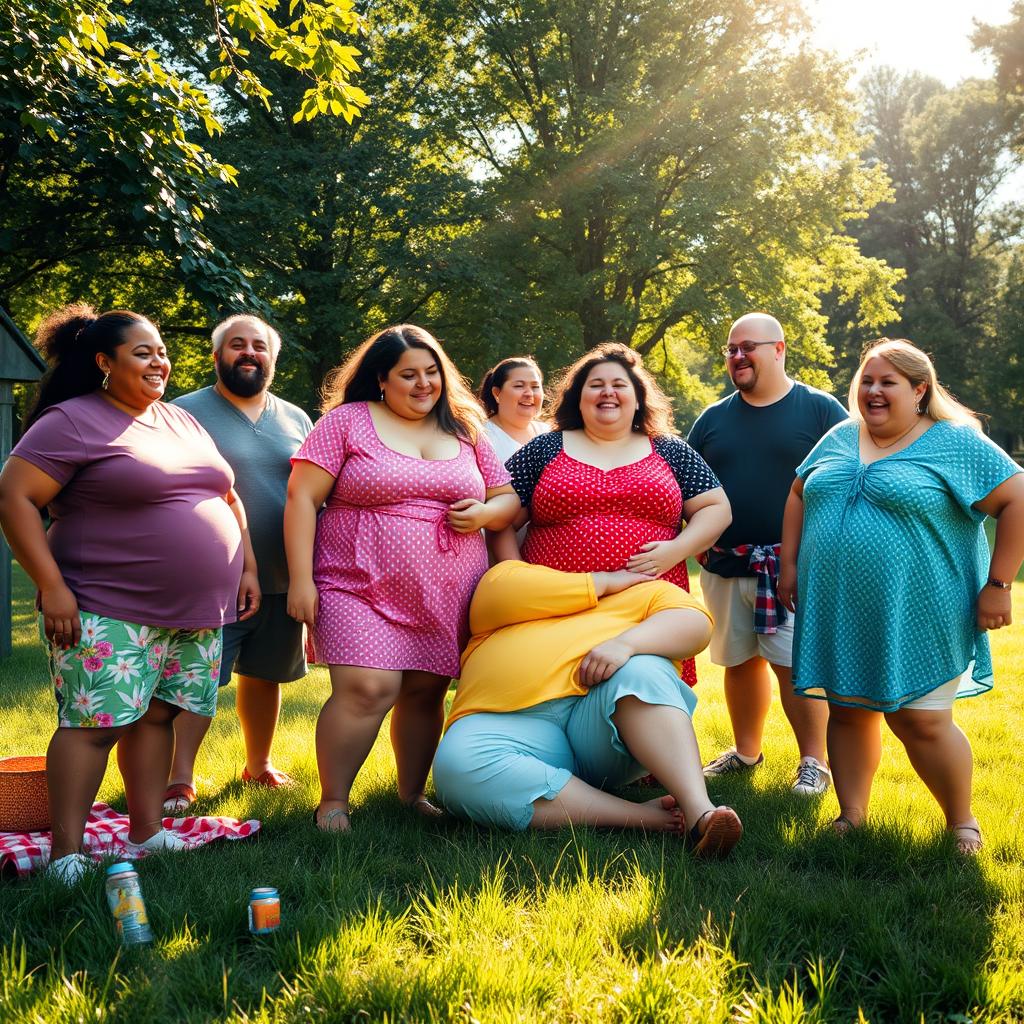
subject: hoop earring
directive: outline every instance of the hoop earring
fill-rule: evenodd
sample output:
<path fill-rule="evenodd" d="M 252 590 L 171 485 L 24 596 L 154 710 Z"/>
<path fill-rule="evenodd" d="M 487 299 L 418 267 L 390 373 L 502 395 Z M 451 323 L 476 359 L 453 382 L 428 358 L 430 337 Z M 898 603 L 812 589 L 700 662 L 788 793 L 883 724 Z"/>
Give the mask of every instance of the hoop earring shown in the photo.
<path fill-rule="evenodd" d="M 106 391 L 109 389 L 109 384 L 110 372 L 111 371 L 107 370 L 104 375 L 101 385 L 102 389 Z"/>

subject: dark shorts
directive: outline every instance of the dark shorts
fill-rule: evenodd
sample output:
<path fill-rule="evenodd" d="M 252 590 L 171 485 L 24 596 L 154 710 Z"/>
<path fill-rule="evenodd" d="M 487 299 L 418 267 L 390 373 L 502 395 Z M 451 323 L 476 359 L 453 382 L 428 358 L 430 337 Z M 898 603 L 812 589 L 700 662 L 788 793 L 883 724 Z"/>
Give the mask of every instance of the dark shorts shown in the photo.
<path fill-rule="evenodd" d="M 251 619 L 226 625 L 223 629 L 223 652 L 219 686 L 223 687 L 230 683 L 233 672 L 279 683 L 294 681 L 303 677 L 306 673 L 304 626 L 290 617 L 286 611 L 287 594 L 263 595 L 260 608 Z"/>

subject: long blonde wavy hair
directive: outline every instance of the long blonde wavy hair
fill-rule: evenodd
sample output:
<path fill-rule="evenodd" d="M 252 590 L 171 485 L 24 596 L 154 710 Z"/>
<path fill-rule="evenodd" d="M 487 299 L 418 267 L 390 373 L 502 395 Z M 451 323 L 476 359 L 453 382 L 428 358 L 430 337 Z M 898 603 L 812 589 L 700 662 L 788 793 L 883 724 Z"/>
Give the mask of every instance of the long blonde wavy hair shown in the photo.
<path fill-rule="evenodd" d="M 938 381 L 933 363 L 928 355 L 907 340 L 882 338 L 870 344 L 863 352 L 861 362 L 850 384 L 848 403 L 851 418 L 860 419 L 858 393 L 865 364 L 873 357 L 881 357 L 887 361 L 915 387 L 922 383 L 927 385 L 920 404 L 922 413 L 937 421 L 948 421 L 969 426 L 980 431 L 982 427 L 980 420 L 974 412 L 958 402 Z"/>

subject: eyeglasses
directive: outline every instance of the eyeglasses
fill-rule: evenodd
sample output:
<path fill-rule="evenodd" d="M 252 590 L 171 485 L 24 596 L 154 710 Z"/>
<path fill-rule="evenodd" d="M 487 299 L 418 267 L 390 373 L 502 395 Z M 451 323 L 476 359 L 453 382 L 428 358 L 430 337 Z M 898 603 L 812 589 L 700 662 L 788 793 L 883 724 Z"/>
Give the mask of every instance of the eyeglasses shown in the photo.
<path fill-rule="evenodd" d="M 745 341 L 738 345 L 724 345 L 720 350 L 722 355 L 728 358 L 732 358 L 736 356 L 741 352 L 748 356 L 753 353 L 757 346 L 766 345 L 774 345 L 780 343 L 776 341 L 759 341 L 757 342 Z"/>

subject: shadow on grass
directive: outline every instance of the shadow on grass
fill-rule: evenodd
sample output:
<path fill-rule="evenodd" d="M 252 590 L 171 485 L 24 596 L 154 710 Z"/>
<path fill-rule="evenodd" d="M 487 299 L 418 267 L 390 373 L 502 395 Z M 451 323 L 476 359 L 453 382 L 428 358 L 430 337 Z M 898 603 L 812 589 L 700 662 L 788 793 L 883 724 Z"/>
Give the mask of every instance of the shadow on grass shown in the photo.
<path fill-rule="evenodd" d="M 959 856 L 949 835 L 938 830 L 928 838 L 913 835 L 905 823 L 877 814 L 870 825 L 844 837 L 833 834 L 815 803 L 778 789 L 756 791 L 746 783 L 718 787 L 746 822 L 745 837 L 734 858 L 723 864 L 692 864 L 677 872 L 667 872 L 659 931 L 693 943 L 711 921 L 719 935 L 727 934 L 733 955 L 745 966 L 751 985 L 777 991 L 788 982 L 796 985 L 810 1004 L 815 1000 L 808 970 L 820 962 L 837 966 L 832 1002 L 838 1019 L 856 1019 L 859 1006 L 871 1020 L 946 1019 L 948 1014 L 969 1014 L 984 1001 L 984 970 L 993 950 L 993 920 L 1003 895 L 986 875 L 980 860 Z M 647 955 L 654 955 L 650 930 L 636 935 Z"/>
<path fill-rule="evenodd" d="M 512 834 L 484 830 L 450 818 L 430 822 L 412 814 L 387 790 L 369 792 L 353 814 L 353 831 L 343 836 L 318 833 L 297 800 L 277 792 L 258 838 L 145 861 L 139 869 L 159 946 L 120 959 L 117 975 L 146 980 L 124 993 L 126 1019 L 196 1019 L 232 1007 L 254 1016 L 265 999 L 289 999 L 290 986 L 315 989 L 314 1003 L 344 1013 L 366 1010 L 372 1019 L 402 1007 L 409 1013 L 426 999 L 455 999 L 460 993 L 434 976 L 452 943 L 473 943 L 474 914 L 481 914 L 484 929 L 499 928 L 502 915 L 514 936 L 517 913 L 529 929 L 543 905 L 554 928 L 562 898 L 571 917 L 627 891 L 638 909 L 607 926 L 603 941 L 615 942 L 626 962 L 655 962 L 671 950 L 710 941 L 732 952 L 742 989 L 769 995 L 790 983 L 814 1001 L 813 965 L 820 961 L 837 969 L 829 1004 L 838 1019 L 856 1019 L 859 1006 L 871 1020 L 907 1020 L 970 1012 L 984 993 L 980 972 L 992 949 L 991 917 L 1000 899 L 976 861 L 957 859 L 946 836 L 922 842 L 889 821 L 844 838 L 819 831 L 817 808 L 786 793 L 737 791 L 729 795 L 748 826 L 734 857 L 722 863 L 694 863 L 674 837 L 586 829 Z M 73 899 L 46 879 L 4 885 L 4 942 L 10 946 L 14 926 L 31 962 L 102 978 L 118 951 L 97 875 Z M 282 893 L 284 926 L 267 939 L 253 939 L 247 932 L 246 901 L 254 885 L 276 885 Z M 357 992 L 324 981 L 344 955 L 372 961 L 385 946 L 406 959 L 389 981 L 379 964 Z M 48 996 L 41 989 L 36 1007 L 43 1015 Z"/>
<path fill-rule="evenodd" d="M 96 1006 L 112 1021 L 258 1019 L 268 1000 L 276 1006 L 267 1019 L 305 1019 L 304 1006 L 321 1019 L 469 1019 L 465 994 L 516 1008 L 522 1019 L 563 997 L 567 978 L 580 978 L 597 954 L 641 976 L 704 942 L 724 951 L 708 984 L 724 986 L 727 1018 L 744 992 L 746 1020 L 786 1019 L 768 1012 L 789 990 L 820 1009 L 819 1020 L 856 1020 L 859 1007 L 871 1021 L 967 1018 L 986 1005 L 987 966 L 994 955 L 994 921 L 1008 895 L 985 872 L 997 849 L 978 862 L 955 857 L 949 837 L 914 835 L 905 823 L 886 819 L 843 839 L 824 830 L 824 806 L 793 796 L 767 765 L 758 775 L 715 782 L 713 797 L 735 807 L 745 822 L 745 836 L 731 860 L 697 864 L 674 837 L 589 829 L 513 834 L 484 830 L 454 819 L 425 821 L 402 807 L 389 783 L 362 792 L 348 836 L 317 833 L 311 822 L 309 765 L 301 765 L 304 786 L 292 791 L 258 791 L 235 780 L 202 795 L 195 812 L 260 817 L 264 827 L 256 838 L 145 860 L 139 870 L 158 943 L 153 950 L 120 952 L 97 874 L 73 895 L 46 878 L 0 884 L 0 1018 L 6 1020 L 94 1019 Z M 23 645 L 0 668 L 7 703 L 40 702 L 47 685 L 31 614 L 17 614 Z M 283 898 L 283 926 L 267 939 L 248 935 L 247 893 L 255 885 L 277 885 Z M 321 695 L 297 690 L 289 699 L 288 716 L 317 716 Z M 656 1010 L 634 1013 L 593 1010 L 605 1019 L 659 1019 Z M 835 970 L 825 1009 L 818 963 Z M 220 714 L 234 717 L 234 688 L 222 693 Z M 648 799 L 659 791 L 630 789 L 630 799 Z M 587 1003 L 564 1015 L 588 1020 Z M 1020 1001 L 1010 1006 L 1005 1019 L 1020 1017 Z M 26 969 L 13 965 L 23 945 Z"/>

